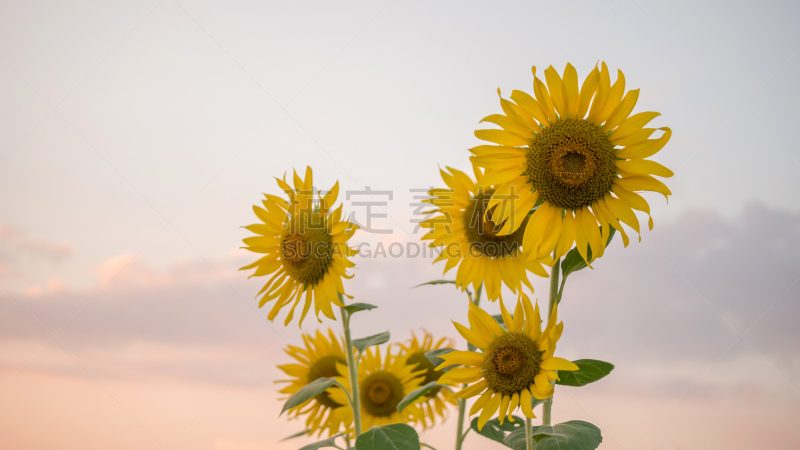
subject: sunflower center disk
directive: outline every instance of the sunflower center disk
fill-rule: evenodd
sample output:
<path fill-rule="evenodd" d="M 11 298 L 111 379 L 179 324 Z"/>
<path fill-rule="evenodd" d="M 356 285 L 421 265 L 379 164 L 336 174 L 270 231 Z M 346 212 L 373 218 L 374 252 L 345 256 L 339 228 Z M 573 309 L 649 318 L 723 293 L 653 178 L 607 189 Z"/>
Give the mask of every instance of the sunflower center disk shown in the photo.
<path fill-rule="evenodd" d="M 616 176 L 616 158 L 613 146 L 604 132 L 597 126 L 585 120 L 560 119 L 553 126 L 545 128 L 534 140 L 529 149 L 526 163 L 529 181 L 545 200 L 558 207 L 570 209 L 575 209 L 590 205 L 611 190 L 613 180 Z"/>
<path fill-rule="evenodd" d="M 333 239 L 328 233 L 323 219 L 318 212 L 302 212 L 290 220 L 281 242 L 281 251 L 285 271 L 296 280 L 303 284 L 314 286 L 321 281 L 333 262 Z"/>
<path fill-rule="evenodd" d="M 360 385 L 361 402 L 362 406 L 366 412 L 373 416 L 380 417 L 390 417 L 396 410 L 396 408 L 404 396 L 403 386 L 401 380 L 395 375 L 389 372 L 383 371 L 371 373 Z"/>
<path fill-rule="evenodd" d="M 284 261 L 290 264 L 298 264 L 307 258 L 310 252 L 310 249 L 307 241 L 302 235 L 292 234 L 285 238 L 282 244 L 282 252 Z"/>
<path fill-rule="evenodd" d="M 324 356 L 313 363 L 310 368 L 308 373 L 307 382 L 310 383 L 320 378 L 332 378 L 340 375 L 336 366 L 337 363 L 346 364 L 346 360 L 341 357 L 333 355 L 327 355 L 329 356 Z M 315 396 L 315 399 L 322 405 L 332 408 L 343 406 L 331 399 L 327 391 Z"/>
<path fill-rule="evenodd" d="M 540 372 L 540 366 L 542 358 L 542 353 L 535 342 L 527 336 L 521 333 L 507 333 L 496 339 L 489 347 L 486 352 L 486 357 L 482 367 L 486 381 L 491 389 L 502 394 L 511 396 L 522 391 L 534 383 L 535 376 Z"/>
<path fill-rule="evenodd" d="M 492 219 L 496 207 L 488 210 L 488 204 L 494 191 L 492 188 L 484 191 L 479 191 L 470 201 L 469 205 L 465 208 L 463 220 L 465 228 L 465 238 L 470 245 L 469 251 L 479 255 L 490 257 L 504 257 L 515 254 L 521 245 L 525 226 L 520 226 L 516 232 L 509 235 L 498 235 L 504 223 L 496 224 Z"/>
<path fill-rule="evenodd" d="M 376 381 L 369 387 L 368 392 L 368 396 L 370 401 L 376 404 L 382 404 L 386 402 L 390 397 L 392 392 L 391 387 L 388 383 L 381 381 Z"/>
<path fill-rule="evenodd" d="M 444 372 L 435 370 L 435 367 L 425 355 L 423 351 L 419 351 L 408 355 L 407 364 L 412 366 L 416 364 L 415 371 L 425 370 L 424 379 L 421 385 L 429 384 L 432 381 L 438 381 Z M 437 387 L 427 392 L 426 397 L 431 398 L 440 392 L 441 388 Z"/>

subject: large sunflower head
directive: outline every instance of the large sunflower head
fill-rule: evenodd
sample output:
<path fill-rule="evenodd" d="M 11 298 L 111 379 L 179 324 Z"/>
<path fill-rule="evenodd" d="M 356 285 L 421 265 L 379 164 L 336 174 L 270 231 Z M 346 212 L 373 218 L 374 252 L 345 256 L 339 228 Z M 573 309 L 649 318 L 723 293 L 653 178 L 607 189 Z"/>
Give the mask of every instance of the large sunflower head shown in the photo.
<path fill-rule="evenodd" d="M 419 339 L 413 332 L 410 340 L 400 345 L 402 350 L 401 354 L 407 358 L 407 364 L 418 371 L 423 371 L 423 379 L 420 384 L 424 386 L 433 381 L 438 381 L 444 373 L 436 368 L 425 355 L 428 351 L 444 348 L 453 348 L 454 342 L 448 338 L 441 338 L 436 341 L 431 333 L 424 331 L 423 339 Z M 447 395 L 448 391 L 437 387 L 426 394 L 423 398 L 423 402 L 419 404 L 425 416 L 422 421 L 423 427 L 433 426 L 438 415 L 444 421 L 447 413 L 445 402 L 455 404 L 454 400 Z M 430 420 L 430 424 L 426 423 L 426 419 Z"/>
<path fill-rule="evenodd" d="M 528 271 L 540 276 L 548 276 L 542 265 L 543 261 L 549 261 L 549 257 L 530 259 L 523 257 L 523 229 L 510 233 L 500 233 L 506 222 L 498 219 L 499 213 L 496 206 L 490 206 L 490 201 L 495 191 L 493 186 L 484 182 L 484 176 L 480 168 L 474 167 L 475 181 L 461 171 L 448 167 L 447 171 L 440 170 L 443 179 L 448 188 L 430 190 L 430 199 L 425 200 L 436 208 L 427 212 L 435 215 L 419 224 L 431 230 L 421 238 L 430 241 L 429 247 L 441 247 L 441 252 L 434 262 L 445 261 L 444 273 L 457 266 L 456 285 L 463 290 L 471 284 L 475 290 L 483 283 L 488 297 L 492 302 L 500 297 L 501 285 L 505 284 L 517 294 L 525 284 L 532 292 L 533 288 L 528 279 Z M 531 208 L 533 203 L 522 205 Z"/>
<path fill-rule="evenodd" d="M 385 358 L 382 358 L 380 348 L 369 348 L 363 355 L 358 366 L 358 378 L 361 418 L 364 430 L 374 426 L 380 426 L 392 424 L 424 421 L 424 413 L 419 405 L 423 400 L 421 399 L 405 408 L 401 414 L 397 410 L 397 406 L 407 394 L 421 386 L 424 379 L 424 371 L 407 364 L 407 357 L 399 354 L 393 354 L 391 348 L 387 349 Z M 344 391 L 337 389 L 331 391 L 331 399 L 345 405 L 335 410 L 334 414 L 343 421 L 348 433 L 352 433 L 353 414 Z M 351 389 L 346 365 L 338 364 L 339 375 L 337 379 L 349 392 Z"/>
<path fill-rule="evenodd" d="M 255 262 L 239 270 L 256 269 L 252 276 L 271 276 L 258 295 L 263 295 L 260 300 L 259 307 L 270 301 L 276 301 L 267 318 L 272 321 L 284 306 L 293 304 L 285 320 L 286 326 L 291 321 L 296 307 L 304 297 L 300 326 L 313 303 L 318 321 L 320 312 L 335 320 L 331 304 L 342 306 L 337 294 L 346 295 L 342 283 L 342 278 L 351 278 L 345 270 L 355 265 L 349 258 L 358 252 L 346 244 L 358 227 L 342 218 L 342 205 L 331 211 L 338 195 L 338 182 L 324 195 L 314 189 L 312 182 L 312 170 L 308 166 L 304 180 L 294 173 L 292 189 L 284 179 L 275 179 L 288 196 L 288 200 L 266 193 L 261 207 L 253 205 L 253 210 L 262 223 L 244 227 L 257 235 L 243 239 L 247 250 L 264 255 Z"/>
<path fill-rule="evenodd" d="M 560 258 L 575 244 L 582 257 L 589 262 L 603 254 L 611 226 L 619 231 L 626 247 L 629 240 L 619 221 L 640 232 L 639 223 L 633 209 L 650 215 L 649 205 L 636 191 L 655 191 L 667 197 L 672 194 L 667 186 L 652 176 L 669 177 L 674 174 L 659 163 L 646 159 L 659 151 L 672 136 L 669 128 L 650 128 L 646 125 L 660 114 L 655 112 L 643 112 L 631 115 L 639 95 L 638 89 L 625 92 L 625 79 L 621 70 L 612 86 L 606 64 L 592 70 L 579 89 L 576 69 L 568 62 L 562 78 L 552 66 L 544 71 L 546 83 L 538 79 L 534 68 L 533 96 L 518 90 L 512 91 L 511 100 L 499 99 L 504 113 L 491 115 L 481 120 L 499 125 L 502 129 L 476 130 L 475 137 L 498 145 L 482 145 L 471 149 L 473 163 L 485 169 L 487 182 L 497 185 L 489 206 L 501 205 L 498 219 L 505 222 L 501 235 L 512 234 L 524 225 L 523 248 L 532 259 L 555 253 Z M 527 211 L 516 207 L 520 204 L 541 204 L 525 224 Z M 658 138 L 649 139 L 658 129 L 663 133 Z M 652 230 L 653 223 L 650 217 L 647 223 Z"/>
<path fill-rule="evenodd" d="M 512 316 L 500 301 L 504 326 L 500 326 L 491 315 L 471 303 L 468 316 L 470 328 L 454 322 L 459 333 L 481 351 L 454 351 L 443 356 L 444 362 L 437 369 L 457 364 L 465 366 L 450 370 L 441 377 L 440 383 L 474 383 L 453 395 L 458 398 L 469 398 L 480 395 L 470 410 L 470 415 L 480 412 L 478 427 L 482 428 L 485 423 L 497 413 L 501 424 L 507 415 L 513 421 L 511 415 L 519 406 L 527 417 L 535 418 L 532 409 L 532 398 L 542 400 L 551 397 L 553 393 L 552 381 L 558 379 L 557 370 L 577 370 L 578 366 L 567 360 L 554 356 L 555 348 L 563 330 L 563 323 L 557 323 L 557 309 L 555 305 L 548 319 L 547 327 L 542 331 L 538 303 L 535 308 L 523 293 Z"/>
<path fill-rule="evenodd" d="M 286 348 L 285 352 L 297 361 L 295 363 L 277 366 L 291 378 L 285 380 L 279 380 L 280 383 L 290 383 L 279 392 L 290 395 L 295 393 L 310 383 L 322 377 L 329 378 L 338 376 L 337 364 L 346 364 L 346 357 L 344 351 L 344 342 L 329 329 L 327 337 L 318 330 L 314 336 L 307 334 L 303 335 L 304 346 L 299 347 L 290 345 Z M 316 433 L 320 435 L 326 431 L 330 437 L 339 431 L 341 420 L 331 411 L 343 405 L 331 398 L 330 394 L 326 391 L 289 410 L 289 417 L 295 417 L 306 416 L 305 423 L 308 434 Z"/>

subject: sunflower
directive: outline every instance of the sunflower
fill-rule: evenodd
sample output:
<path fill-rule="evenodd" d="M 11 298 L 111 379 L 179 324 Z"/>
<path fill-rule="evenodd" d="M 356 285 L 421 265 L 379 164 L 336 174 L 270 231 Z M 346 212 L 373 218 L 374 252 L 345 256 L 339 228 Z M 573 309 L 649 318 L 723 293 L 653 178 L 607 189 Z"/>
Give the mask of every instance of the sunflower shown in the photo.
<path fill-rule="evenodd" d="M 308 334 L 303 334 L 304 347 L 300 347 L 289 345 L 285 352 L 296 360 L 296 363 L 277 366 L 292 379 L 275 381 L 290 384 L 279 391 L 290 396 L 310 383 L 322 377 L 328 378 L 338 376 L 336 364 L 346 364 L 346 358 L 344 350 L 344 342 L 329 329 L 327 337 L 317 330 L 315 336 Z M 329 436 L 336 434 L 342 422 L 331 411 L 344 405 L 332 399 L 330 394 L 326 391 L 289 410 L 289 418 L 306 416 L 306 429 L 309 435 L 317 432 L 318 436 L 327 430 Z"/>
<path fill-rule="evenodd" d="M 435 342 L 432 333 L 425 331 L 422 341 L 412 331 L 412 337 L 406 344 L 399 344 L 402 349 L 401 354 L 407 358 L 407 364 L 417 370 L 424 370 L 424 378 L 419 385 L 423 386 L 433 381 L 438 381 L 444 372 L 437 370 L 425 354 L 432 350 L 443 348 L 453 348 L 454 342 L 448 338 L 442 338 Z M 444 421 L 447 411 L 445 402 L 455 404 L 454 400 L 447 395 L 448 391 L 437 387 L 428 392 L 419 406 L 425 414 L 422 423 L 423 427 L 429 427 L 424 418 L 430 419 L 430 426 L 434 425 L 437 414 Z"/>
<path fill-rule="evenodd" d="M 379 347 L 374 351 L 369 347 L 362 357 L 358 366 L 358 379 L 361 419 L 365 430 L 373 426 L 380 426 L 397 423 L 424 421 L 424 413 L 419 404 L 421 399 L 405 408 L 401 414 L 397 410 L 397 406 L 406 395 L 421 386 L 424 379 L 424 370 L 415 370 L 414 366 L 407 364 L 407 357 L 397 354 L 393 355 L 390 347 L 383 359 Z M 353 414 L 344 391 L 337 389 L 330 391 L 331 399 L 344 405 L 333 412 L 344 423 L 348 433 L 352 433 Z M 346 364 L 337 364 L 339 375 L 336 379 L 349 393 L 351 389 Z"/>
<path fill-rule="evenodd" d="M 525 224 L 523 248 L 533 258 L 554 254 L 560 258 L 576 243 L 581 256 L 588 262 L 603 254 L 610 226 L 620 231 L 625 247 L 630 242 L 619 221 L 640 233 L 639 223 L 633 209 L 650 215 L 649 205 L 636 191 L 655 191 L 667 197 L 672 194 L 667 186 L 652 176 L 669 177 L 674 173 L 657 162 L 646 159 L 662 149 L 671 137 L 671 130 L 663 126 L 660 138 L 648 139 L 657 129 L 645 126 L 660 113 L 646 112 L 630 115 L 638 99 L 639 89 L 625 92 L 625 79 L 621 70 L 612 86 L 606 64 L 590 73 L 579 90 L 576 69 L 568 62 L 562 79 L 552 66 L 544 71 L 547 85 L 538 79 L 533 67 L 535 98 L 519 90 L 512 91 L 511 101 L 499 98 L 504 114 L 489 115 L 481 121 L 497 124 L 503 129 L 476 130 L 475 137 L 499 145 L 481 145 L 471 149 L 473 163 L 486 169 L 485 182 L 497 185 L 489 206 L 500 205 L 497 221 L 506 222 L 498 234 L 509 235 Z M 541 204 L 528 219 L 528 211 L 537 204 Z M 648 226 L 652 230 L 653 222 L 649 216 Z"/>
<path fill-rule="evenodd" d="M 495 218 L 495 207 L 490 208 L 489 203 L 495 190 L 484 182 L 485 177 L 479 168 L 473 166 L 476 182 L 463 172 L 449 167 L 439 171 L 448 188 L 431 190 L 429 194 L 432 198 L 424 200 L 437 208 L 428 212 L 436 215 L 421 222 L 420 226 L 431 230 L 421 238 L 430 241 L 429 247 L 442 247 L 442 251 L 434 262 L 445 261 L 444 274 L 458 265 L 455 282 L 463 291 L 471 283 L 475 290 L 483 283 L 489 300 L 493 301 L 500 297 L 502 283 L 516 293 L 520 293 L 523 284 L 533 291 L 527 275 L 528 271 L 547 278 L 547 273 L 542 266 L 542 261 L 549 262 L 549 257 L 534 259 L 525 258 L 520 250 L 523 243 L 523 230 L 503 235 L 498 232 L 504 227 L 504 222 Z"/>
<path fill-rule="evenodd" d="M 532 398 L 543 400 L 553 396 L 552 381 L 558 379 L 557 370 L 578 371 L 578 366 L 567 360 L 553 356 L 557 342 L 563 330 L 563 323 L 557 323 L 557 309 L 554 305 L 545 330 L 541 331 L 541 320 L 538 305 L 534 308 L 527 296 L 523 294 L 517 304 L 513 317 L 500 301 L 505 329 L 499 325 L 491 315 L 471 303 L 468 316 L 471 329 L 454 322 L 460 334 L 469 342 L 477 347 L 481 352 L 455 351 L 441 357 L 445 360 L 437 369 L 457 364 L 466 366 L 450 370 L 441 377 L 439 383 L 475 383 L 454 394 L 458 398 L 469 398 L 480 395 L 469 412 L 470 416 L 481 411 L 478 424 L 479 429 L 497 412 L 501 425 L 506 415 L 510 416 L 519 406 L 526 417 L 535 418 L 532 409 Z"/>
<path fill-rule="evenodd" d="M 257 296 L 263 294 L 259 303 L 259 307 L 272 300 L 276 301 L 268 316 L 271 322 L 285 305 L 293 304 L 285 320 L 285 326 L 291 321 L 296 307 L 304 297 L 304 304 L 300 320 L 301 325 L 313 302 L 317 319 L 320 312 L 335 320 L 331 304 L 343 306 L 337 294 L 346 295 L 342 283 L 342 278 L 351 278 L 345 270 L 355 265 L 348 258 L 358 252 L 348 247 L 347 242 L 359 227 L 342 219 L 342 204 L 334 210 L 329 210 L 338 197 L 338 182 L 323 196 L 318 191 L 315 199 L 312 181 L 312 170 L 308 166 L 304 180 L 294 173 L 294 190 L 287 184 L 285 174 L 283 180 L 276 178 L 278 184 L 288 195 L 289 201 L 266 193 L 263 208 L 254 205 L 253 210 L 262 223 L 244 227 L 258 235 L 243 239 L 246 249 L 265 256 L 239 270 L 256 269 L 252 276 L 272 275 Z"/>

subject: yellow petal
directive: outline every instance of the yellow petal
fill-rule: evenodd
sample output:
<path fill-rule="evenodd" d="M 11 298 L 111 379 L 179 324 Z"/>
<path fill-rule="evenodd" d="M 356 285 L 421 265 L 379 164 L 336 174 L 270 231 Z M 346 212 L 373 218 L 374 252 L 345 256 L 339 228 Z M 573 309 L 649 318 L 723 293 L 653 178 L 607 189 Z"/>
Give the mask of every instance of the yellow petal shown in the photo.
<path fill-rule="evenodd" d="M 502 393 L 496 393 L 486 404 L 483 409 L 479 417 L 478 424 L 478 429 L 481 430 L 485 424 L 494 414 L 499 408 L 501 402 L 502 397 Z"/>
<path fill-rule="evenodd" d="M 469 311 L 468 315 L 472 317 L 490 332 L 492 336 L 500 336 L 503 334 L 503 330 L 491 315 L 479 307 L 471 303 L 469 305 Z"/>
<path fill-rule="evenodd" d="M 620 140 L 632 135 L 640 130 L 652 120 L 661 114 L 657 112 L 642 112 L 629 117 L 622 122 L 609 136 L 610 141 L 615 144 Z"/>
<path fill-rule="evenodd" d="M 583 206 L 583 228 L 593 253 L 592 258 L 593 260 L 602 254 L 602 249 L 604 246 L 604 241 L 601 239 L 600 230 L 594 216 L 587 206 Z"/>
<path fill-rule="evenodd" d="M 643 143 L 657 130 L 654 128 L 643 128 L 639 130 L 634 132 L 628 136 L 620 138 L 613 138 L 612 136 L 608 136 L 611 143 L 620 147 L 624 147 Z M 618 126 L 617 130 L 620 128 Z"/>
<path fill-rule="evenodd" d="M 627 247 L 629 243 L 629 239 L 626 233 L 614 214 L 612 214 L 609 208 L 604 199 L 599 199 L 593 206 L 593 210 L 601 215 L 601 217 L 618 231 L 619 231 L 622 236 L 624 246 Z"/>
<path fill-rule="evenodd" d="M 543 369 L 550 370 L 559 370 L 574 371 L 579 370 L 579 367 L 572 362 L 562 358 L 556 357 L 552 357 L 546 359 L 542 361 L 541 366 Z"/>
<path fill-rule="evenodd" d="M 577 209 L 574 211 L 575 215 L 575 239 L 577 248 L 580 255 L 585 261 L 590 262 L 587 252 L 589 242 L 589 238 L 584 227 L 583 209 Z"/>
<path fill-rule="evenodd" d="M 501 401 L 500 407 L 498 412 L 498 416 L 499 422 L 502 425 L 506 417 L 508 411 L 508 407 L 511 399 L 508 395 L 503 395 Z"/>
<path fill-rule="evenodd" d="M 538 309 L 538 304 L 535 310 L 526 293 L 521 295 L 526 318 L 525 329 L 526 334 L 532 339 L 536 339 L 541 331 L 541 318 Z"/>
<path fill-rule="evenodd" d="M 504 305 L 504 302 L 500 298 L 500 304 L 502 317 L 505 325 L 509 332 L 513 332 L 515 330 L 514 323 L 514 319 L 508 311 Z"/>
<path fill-rule="evenodd" d="M 472 330 L 460 324 L 453 322 L 456 327 L 458 332 L 470 343 L 474 345 L 478 348 L 484 349 L 487 348 L 490 343 L 490 341 L 480 335 Z"/>
<path fill-rule="evenodd" d="M 556 258 L 559 258 L 566 254 L 572 247 L 573 243 L 575 242 L 576 228 L 576 221 L 572 211 L 571 210 L 567 210 L 563 218 L 561 233 L 556 249 Z"/>
<path fill-rule="evenodd" d="M 548 117 L 545 111 L 541 104 L 528 94 L 522 91 L 514 90 L 512 93 L 511 97 L 514 102 L 528 114 L 532 116 L 535 120 L 544 125 L 548 124 Z"/>
<path fill-rule="evenodd" d="M 482 409 L 485 404 L 491 399 L 494 393 L 490 388 L 482 394 L 476 401 L 471 408 L 469 412 L 469 417 L 475 414 Z"/>
<path fill-rule="evenodd" d="M 598 120 L 598 118 L 605 108 L 608 98 L 610 90 L 610 76 L 606 65 L 603 61 L 601 65 L 602 69 L 600 73 L 598 90 L 591 107 L 587 120 L 592 123 L 599 125 L 603 122 Z"/>
<path fill-rule="evenodd" d="M 610 88 L 607 101 L 604 110 L 597 118 L 598 123 L 604 123 L 607 119 L 618 105 L 623 96 L 625 89 L 625 80 L 624 75 L 621 70 L 618 70 L 618 76 L 616 81 Z"/>
<path fill-rule="evenodd" d="M 535 383 L 538 388 L 543 391 L 547 391 L 548 390 L 552 387 L 550 383 L 545 375 L 541 373 L 540 373 L 535 376 Z"/>
<path fill-rule="evenodd" d="M 510 119 L 524 126 L 528 130 L 528 134 L 522 134 L 527 137 L 530 132 L 539 133 L 542 131 L 534 119 L 520 107 L 517 105 L 501 97 L 500 100 L 502 109 L 509 118 Z M 500 90 L 498 88 L 498 95 L 500 94 Z"/>
<path fill-rule="evenodd" d="M 577 114 L 580 106 L 580 97 L 578 87 L 578 77 L 575 68 L 569 63 L 567 63 L 562 84 L 563 96 L 564 105 L 566 109 L 566 114 L 571 118 L 577 118 Z"/>
<path fill-rule="evenodd" d="M 576 117 L 579 119 L 583 119 L 588 111 L 591 102 L 596 93 L 600 77 L 600 72 L 596 66 L 588 75 L 580 89 L 580 102 L 578 111 Z"/>
<path fill-rule="evenodd" d="M 551 65 L 544 71 L 551 100 L 557 112 L 562 118 L 566 117 L 567 113 L 564 103 L 562 88 L 562 81 L 557 71 Z"/>
<path fill-rule="evenodd" d="M 618 199 L 608 194 L 604 199 L 614 215 L 620 220 L 632 228 L 638 233 L 640 233 L 640 229 L 638 219 L 629 206 Z"/>
<path fill-rule="evenodd" d="M 520 395 L 520 403 L 523 414 L 527 417 L 533 419 L 537 417 L 533 414 L 532 406 L 532 402 L 531 393 L 527 389 L 523 389 Z"/>
<path fill-rule="evenodd" d="M 487 388 L 488 384 L 485 380 L 481 380 L 476 383 L 453 394 L 453 397 L 460 398 L 470 398 L 481 393 Z"/>
<path fill-rule="evenodd" d="M 338 196 L 339 188 L 339 184 L 338 179 L 334 185 L 329 192 L 324 195 L 323 200 L 323 206 L 326 208 L 331 208 L 335 202 Z"/>
<path fill-rule="evenodd" d="M 439 381 L 442 384 L 469 383 L 476 381 L 481 378 L 482 367 L 460 367 L 458 368 L 454 368 L 442 375 Z"/>
<path fill-rule="evenodd" d="M 668 196 L 672 194 L 668 187 L 660 181 L 650 176 L 644 175 L 637 175 L 630 177 L 615 179 L 615 183 L 630 191 L 635 191 L 639 190 L 652 191 L 660 193 L 668 199 Z"/>
<path fill-rule="evenodd" d="M 502 145 L 516 147 L 530 145 L 532 140 L 504 130 L 494 130 L 491 129 L 487 130 L 476 130 L 474 133 L 477 138 L 483 140 L 496 143 Z"/>
<path fill-rule="evenodd" d="M 657 139 L 651 139 L 639 144 L 626 147 L 616 152 L 617 157 L 625 159 L 633 159 L 646 158 L 652 156 L 663 148 L 669 140 L 671 136 L 671 129 L 664 127 L 658 129 L 665 132 Z"/>
<path fill-rule="evenodd" d="M 671 177 L 675 174 L 671 170 L 660 164 L 654 161 L 639 159 L 634 160 L 617 161 L 617 167 L 627 172 L 649 175 L 654 175 L 664 177 Z"/>
<path fill-rule="evenodd" d="M 649 229 L 652 230 L 653 224 L 652 216 L 651 218 L 649 205 L 645 199 L 637 193 L 629 191 L 619 186 L 614 186 L 614 194 L 624 203 L 632 208 L 646 213 L 649 217 Z"/>
<path fill-rule="evenodd" d="M 480 122 L 488 122 L 493 123 L 501 127 L 505 130 L 521 136 L 526 136 L 531 135 L 531 130 L 510 119 L 506 116 L 498 114 L 492 114 L 482 119 Z"/>
<path fill-rule="evenodd" d="M 639 88 L 628 92 L 619 104 L 613 111 L 604 124 L 601 130 L 606 132 L 612 130 L 625 120 L 629 116 L 638 100 L 639 92 Z"/>
<path fill-rule="evenodd" d="M 440 370 L 446 367 L 453 365 L 480 366 L 484 360 L 484 356 L 482 353 L 469 351 L 453 351 L 440 357 L 445 361 L 435 369 Z"/>
<path fill-rule="evenodd" d="M 515 310 L 513 318 L 514 324 L 514 331 L 519 332 L 523 331 L 524 327 L 524 318 L 525 318 L 523 310 L 522 302 L 518 299 Z"/>
<path fill-rule="evenodd" d="M 534 93 L 538 102 L 543 108 L 548 118 L 548 121 L 552 124 L 556 122 L 557 118 L 556 114 L 550 94 L 548 93 L 547 86 L 535 76 L 535 66 L 532 70 L 534 77 Z"/>

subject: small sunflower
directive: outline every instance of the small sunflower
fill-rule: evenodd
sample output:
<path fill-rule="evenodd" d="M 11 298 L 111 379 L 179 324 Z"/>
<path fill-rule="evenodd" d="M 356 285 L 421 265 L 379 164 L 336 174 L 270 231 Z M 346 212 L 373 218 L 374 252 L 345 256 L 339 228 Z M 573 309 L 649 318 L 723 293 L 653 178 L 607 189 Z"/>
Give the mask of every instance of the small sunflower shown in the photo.
<path fill-rule="evenodd" d="M 437 370 L 424 353 L 437 349 L 454 347 L 454 342 L 448 338 L 440 338 L 437 342 L 431 333 L 425 331 L 421 341 L 412 331 L 412 338 L 406 344 L 399 344 L 402 349 L 402 353 L 407 359 L 407 365 L 411 366 L 418 370 L 424 370 L 424 378 L 419 385 L 423 386 L 433 381 L 438 381 L 444 372 Z M 444 421 L 446 419 L 447 409 L 445 401 L 455 405 L 455 401 L 448 396 L 448 391 L 437 387 L 427 393 L 420 405 L 426 418 L 430 420 L 429 426 L 423 417 L 422 423 L 423 427 L 433 426 L 437 415 Z"/>
<path fill-rule="evenodd" d="M 482 145 L 471 149 L 473 163 L 486 169 L 485 182 L 498 185 L 488 206 L 500 205 L 497 221 L 506 221 L 499 235 L 514 234 L 526 221 L 523 248 L 534 258 L 555 253 L 560 258 L 576 243 L 581 256 L 589 262 L 603 254 L 610 226 L 620 231 L 625 247 L 630 242 L 619 221 L 640 233 L 639 223 L 633 209 L 650 215 L 649 205 L 636 191 L 655 191 L 667 197 L 672 194 L 667 186 L 652 176 L 669 177 L 674 173 L 657 162 L 646 159 L 661 150 L 671 137 L 671 130 L 663 126 L 660 138 L 648 139 L 658 129 L 645 126 L 660 113 L 646 112 L 630 115 L 638 99 L 639 89 L 625 92 L 625 78 L 620 70 L 616 82 L 611 86 L 607 65 L 603 62 L 601 71 L 596 66 L 579 89 L 576 69 L 568 62 L 562 79 L 552 66 L 545 70 L 546 85 L 535 76 L 537 68 L 533 67 L 535 99 L 523 91 L 512 91 L 511 100 L 499 99 L 504 113 L 491 115 L 481 120 L 499 125 L 502 129 L 476 130 L 475 137 L 499 145 Z M 529 218 L 527 213 L 535 204 L 541 204 Z M 648 226 L 652 230 L 653 222 L 649 216 Z"/>
<path fill-rule="evenodd" d="M 458 398 L 470 398 L 481 394 L 469 412 L 470 416 L 481 411 L 478 424 L 479 430 L 497 412 L 501 425 L 507 415 L 512 422 L 511 415 L 519 406 L 527 417 L 535 418 L 532 409 L 532 398 L 543 400 L 553 396 L 552 381 L 558 379 L 557 370 L 578 371 L 578 366 L 567 360 L 553 356 L 557 342 L 563 330 L 563 323 L 557 323 L 557 309 L 555 305 L 545 328 L 541 333 L 541 320 L 538 305 L 534 308 L 527 296 L 523 294 L 517 304 L 513 317 L 500 301 L 505 329 L 499 325 L 491 315 L 471 303 L 468 316 L 471 329 L 454 322 L 460 334 L 469 342 L 477 347 L 481 352 L 455 351 L 443 356 L 444 361 L 437 370 L 457 363 L 466 367 L 452 369 L 440 378 L 440 383 L 475 383 L 454 394 Z"/>
<path fill-rule="evenodd" d="M 285 174 L 283 180 L 276 178 L 278 184 L 288 195 L 289 201 L 266 193 L 263 208 L 254 205 L 253 210 L 262 223 L 244 227 L 258 235 L 243 239 L 246 249 L 265 256 L 239 270 L 256 269 L 252 276 L 272 275 L 257 296 L 263 294 L 259 303 L 259 307 L 272 300 L 276 301 L 268 316 L 271 322 L 283 307 L 293 303 L 285 321 L 286 326 L 291 321 L 296 307 L 301 299 L 305 298 L 300 321 L 301 325 L 313 302 L 318 321 L 320 312 L 335 320 L 331 304 L 342 306 L 337 293 L 345 294 L 341 278 L 352 278 L 345 271 L 355 265 L 348 258 L 355 255 L 357 251 L 348 247 L 347 243 L 358 227 L 354 224 L 342 219 L 342 204 L 334 210 L 329 210 L 338 197 L 338 182 L 323 196 L 318 191 L 315 199 L 312 181 L 312 170 L 308 166 L 304 180 L 294 173 L 294 190 L 287 184 Z"/>
<path fill-rule="evenodd" d="M 317 330 L 315 336 L 303 334 L 304 347 L 289 345 L 285 352 L 296 360 L 296 363 L 277 366 L 292 379 L 276 381 L 290 384 L 279 391 L 290 396 L 319 378 L 329 378 L 338 376 L 337 364 L 346 364 L 343 339 L 339 338 L 329 328 L 327 337 Z M 309 435 L 317 432 L 318 436 L 326 431 L 330 437 L 339 431 L 341 420 L 331 411 L 344 405 L 332 399 L 328 390 L 289 410 L 289 417 L 294 418 L 306 415 L 306 427 Z"/>
<path fill-rule="evenodd" d="M 406 395 L 421 386 L 424 379 L 424 370 L 415 370 L 415 366 L 407 365 L 407 357 L 397 354 L 393 355 L 389 348 L 383 360 L 380 348 L 369 348 L 363 355 L 358 366 L 358 380 L 361 417 L 364 431 L 373 426 L 382 426 L 397 423 L 424 421 L 424 413 L 418 404 L 421 400 L 405 408 L 401 414 L 397 410 L 397 406 Z M 337 389 L 330 391 L 332 400 L 344 405 L 333 412 L 342 420 L 349 432 L 352 434 L 353 414 L 344 391 Z M 351 390 L 347 366 L 343 364 L 337 364 L 339 375 L 336 379 L 349 391 Z"/>
<path fill-rule="evenodd" d="M 442 252 L 433 262 L 445 261 L 444 274 L 458 265 L 455 282 L 462 290 L 471 284 L 475 290 L 483 283 L 489 300 L 493 301 L 500 297 L 502 283 L 514 292 L 520 294 L 523 284 L 533 291 L 527 275 L 528 271 L 543 277 L 549 276 L 541 264 L 550 260 L 549 256 L 536 259 L 524 258 L 521 249 L 523 242 L 523 229 L 502 236 L 499 232 L 504 228 L 504 221 L 496 219 L 495 207 L 488 207 L 495 188 L 486 185 L 484 175 L 479 168 L 473 166 L 476 182 L 463 172 L 448 167 L 446 171 L 440 170 L 442 178 L 449 188 L 432 190 L 428 193 L 432 198 L 424 200 L 437 208 L 428 212 L 436 215 L 423 221 L 420 225 L 431 230 L 421 238 L 430 241 L 429 247 L 442 247 Z"/>

